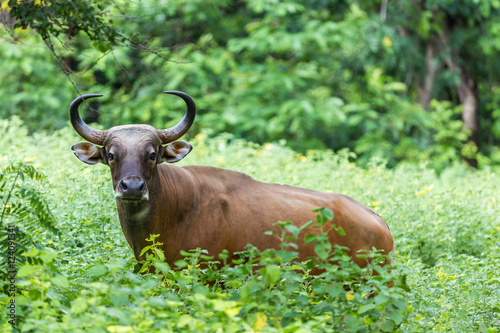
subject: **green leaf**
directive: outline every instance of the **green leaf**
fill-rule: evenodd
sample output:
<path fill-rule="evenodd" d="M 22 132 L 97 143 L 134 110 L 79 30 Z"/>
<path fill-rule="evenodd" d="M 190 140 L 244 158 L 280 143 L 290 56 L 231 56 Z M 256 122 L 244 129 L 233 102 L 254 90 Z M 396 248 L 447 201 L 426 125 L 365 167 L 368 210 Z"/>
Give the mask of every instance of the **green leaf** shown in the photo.
<path fill-rule="evenodd" d="M 148 303 L 151 307 L 156 308 L 162 308 L 168 306 L 168 304 L 163 298 L 159 297 L 151 297 L 148 301 Z"/>
<path fill-rule="evenodd" d="M 37 300 L 41 298 L 42 294 L 40 290 L 37 289 L 33 289 L 29 291 L 29 296 L 31 300 Z"/>
<path fill-rule="evenodd" d="M 392 332 L 394 329 L 395 325 L 393 321 L 391 320 L 386 320 L 380 325 L 380 329 L 384 332 Z"/>
<path fill-rule="evenodd" d="M 46 264 L 51 263 L 56 257 L 57 259 L 57 253 L 55 253 L 51 251 L 44 251 L 40 256 L 40 257 L 44 262 Z"/>
<path fill-rule="evenodd" d="M 308 244 L 318 239 L 317 235 L 309 234 L 308 233 L 305 237 L 304 242 L 306 244 Z"/>
<path fill-rule="evenodd" d="M 290 225 L 286 225 L 285 228 L 286 229 L 292 233 L 295 238 L 297 238 L 300 231 L 298 227 L 292 224 Z"/>
<path fill-rule="evenodd" d="M 270 264 L 265 267 L 260 270 L 260 271 L 264 278 L 264 281 L 270 284 L 276 283 L 278 280 L 281 274 L 281 268 L 276 265 Z"/>
<path fill-rule="evenodd" d="M 112 50 L 113 46 L 107 43 L 97 42 L 97 41 L 92 43 L 92 46 L 98 50 L 102 53 L 106 53 L 111 50 Z"/>
<path fill-rule="evenodd" d="M 107 274 L 108 273 L 108 269 L 105 265 L 99 264 L 98 264 L 89 269 L 88 273 L 92 276 L 97 277 L 99 277 Z"/>
<path fill-rule="evenodd" d="M 342 227 L 335 227 L 336 232 L 340 235 L 343 236 L 347 235 L 346 234 Z"/>
<path fill-rule="evenodd" d="M 179 260 L 175 262 L 175 266 L 179 269 L 180 269 L 184 268 L 188 266 L 188 262 L 187 264 L 184 260 Z"/>
<path fill-rule="evenodd" d="M 333 219 L 334 215 L 332 211 L 331 210 L 327 208 L 323 208 L 321 212 L 326 218 L 330 220 Z"/>
<path fill-rule="evenodd" d="M 143 256 L 145 252 L 146 252 L 152 247 L 149 245 L 147 246 L 145 246 L 142 250 L 140 254 L 140 256 Z"/>
<path fill-rule="evenodd" d="M 62 275 L 58 274 L 51 279 L 52 283 L 53 283 L 59 287 L 66 289 L 69 288 L 69 282 L 67 277 Z"/>
<path fill-rule="evenodd" d="M 388 317 L 394 321 L 395 325 L 397 325 L 401 324 L 404 318 L 403 314 L 399 311 L 395 310 L 397 311 L 391 311 L 387 313 Z"/>
<path fill-rule="evenodd" d="M 120 307 L 127 303 L 128 303 L 129 299 L 128 300 L 128 295 L 126 292 L 119 290 L 121 291 L 118 291 L 110 293 L 109 297 L 115 307 L 119 308 Z"/>
<path fill-rule="evenodd" d="M 24 265 L 26 266 L 22 266 L 17 272 L 16 276 L 19 277 L 25 277 L 31 275 L 35 272 L 36 268 L 36 267 L 29 265 Z"/>
<path fill-rule="evenodd" d="M 328 294 L 332 297 L 334 298 L 340 295 L 345 293 L 343 286 L 339 285 L 337 285 L 333 287 L 328 289 Z"/>
<path fill-rule="evenodd" d="M 407 309 L 407 302 L 403 300 L 396 299 L 391 302 L 396 306 L 396 307 L 402 311 L 406 311 Z"/>
<path fill-rule="evenodd" d="M 459 318 L 463 319 L 467 317 L 469 315 L 468 311 L 461 309 L 459 310 L 458 310 L 457 314 Z"/>
<path fill-rule="evenodd" d="M 315 243 L 314 247 L 315 251 L 320 258 L 320 259 L 325 260 L 327 259 L 330 254 L 332 249 L 332 245 L 327 241 L 319 241 Z"/>
<path fill-rule="evenodd" d="M 316 216 L 316 221 L 322 226 L 327 222 L 327 218 L 324 215 L 320 214 Z"/>
<path fill-rule="evenodd" d="M 75 314 L 79 314 L 82 313 L 87 310 L 88 306 L 87 300 L 85 298 L 79 297 L 78 297 L 71 302 L 71 312 Z"/>
<path fill-rule="evenodd" d="M 311 219 L 311 221 L 309 221 L 303 224 L 299 229 L 301 231 L 313 224 L 314 223 Z"/>
<path fill-rule="evenodd" d="M 152 250 L 155 257 L 157 259 L 161 261 L 163 261 L 165 260 L 165 256 L 163 250 L 162 250 L 158 248 L 153 248 Z"/>
<path fill-rule="evenodd" d="M 379 305 L 385 303 L 387 303 L 389 300 L 389 296 L 388 296 L 384 294 L 380 294 L 376 296 L 375 299 L 374 298 L 376 304 Z M 406 306 L 405 307 L 406 309 Z"/>
<path fill-rule="evenodd" d="M 115 325 L 111 325 L 107 327 L 107 331 L 111 333 L 124 333 L 133 332 L 133 330 L 132 326 Z"/>
<path fill-rule="evenodd" d="M 375 308 L 375 305 L 373 304 L 367 304 L 362 306 L 357 310 L 358 314 L 362 314 Z"/>
<path fill-rule="evenodd" d="M 154 262 L 154 266 L 158 269 L 162 271 L 165 274 L 169 272 L 170 272 L 170 266 L 165 262 L 161 262 L 157 261 L 159 262 Z"/>
<path fill-rule="evenodd" d="M 130 325 L 132 324 L 132 319 L 131 314 L 127 311 L 121 310 L 114 308 L 108 308 L 106 311 L 108 315 L 109 315 L 118 319 L 121 324 Z"/>

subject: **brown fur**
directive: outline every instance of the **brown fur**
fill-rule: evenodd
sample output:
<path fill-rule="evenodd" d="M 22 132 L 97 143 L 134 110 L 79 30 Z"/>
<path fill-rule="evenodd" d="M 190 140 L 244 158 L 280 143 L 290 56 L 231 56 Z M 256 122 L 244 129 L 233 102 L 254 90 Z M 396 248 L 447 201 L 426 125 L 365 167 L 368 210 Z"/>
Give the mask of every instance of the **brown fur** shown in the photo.
<path fill-rule="evenodd" d="M 73 148 L 77 157 L 88 164 L 103 163 L 110 165 L 117 201 L 118 214 L 123 232 L 137 259 L 144 260 L 140 253 L 147 244 L 145 240 L 151 234 L 161 234 L 157 241 L 162 242 L 167 264 L 171 264 L 182 258 L 180 251 L 199 247 L 208 250 L 210 255 L 216 255 L 226 248 L 231 253 L 244 250 L 247 244 L 252 244 L 261 250 L 279 247 L 281 241 L 275 236 L 264 235 L 269 230 L 281 231 L 274 224 L 279 221 L 293 221 L 298 227 L 315 218 L 316 214 L 311 211 L 319 207 L 329 208 L 335 215 L 331 222 L 344 230 L 347 235 L 343 236 L 334 231 L 329 232 L 329 239 L 332 244 L 348 247 L 354 262 L 363 267 L 367 265 L 366 260 L 357 258 L 355 253 L 360 250 L 382 249 L 387 254 L 394 249 L 393 239 L 385 221 L 371 209 L 344 195 L 319 192 L 285 185 L 262 183 L 240 172 L 205 166 L 178 167 L 160 163 L 175 162 L 183 158 L 192 149 L 188 143 L 176 141 L 163 148 L 153 128 L 147 125 L 137 126 L 128 125 L 110 129 L 103 148 L 96 147 L 99 153 L 87 143 L 76 144 Z M 147 185 L 146 194 L 142 200 L 125 200 L 121 197 L 119 184 L 122 179 L 142 179 Z M 303 238 L 307 233 L 318 234 L 319 230 L 310 226 L 299 235 L 299 259 L 304 260 L 315 254 L 313 244 L 304 245 Z M 159 155 L 156 161 L 150 159 L 152 153 Z M 108 160 L 109 153 L 113 153 L 113 161 Z"/>

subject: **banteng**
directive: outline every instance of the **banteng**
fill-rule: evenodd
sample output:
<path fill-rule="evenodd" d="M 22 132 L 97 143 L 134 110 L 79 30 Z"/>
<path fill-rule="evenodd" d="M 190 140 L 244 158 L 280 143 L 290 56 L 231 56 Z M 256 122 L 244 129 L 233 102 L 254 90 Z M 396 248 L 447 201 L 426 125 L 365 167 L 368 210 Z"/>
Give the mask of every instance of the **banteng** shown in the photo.
<path fill-rule="evenodd" d="M 76 156 L 82 161 L 89 164 L 103 163 L 110 167 L 120 223 L 125 236 L 137 259 L 142 260 L 141 251 L 147 244 L 145 240 L 151 234 L 160 234 L 158 241 L 163 243 L 162 249 L 165 253 L 167 263 L 171 264 L 182 258 L 180 251 L 199 247 L 208 250 L 210 255 L 215 255 L 226 249 L 231 253 L 244 250 L 246 244 L 252 244 L 261 250 L 268 248 L 278 248 L 280 243 L 277 237 L 264 235 L 264 231 L 280 229 L 274 225 L 279 221 L 294 221 L 298 227 L 316 216 L 311 210 L 320 207 L 326 207 L 333 211 L 335 217 L 327 223 L 333 223 L 345 231 L 345 237 L 332 230 L 328 235 L 330 243 L 348 247 L 352 260 L 361 266 L 366 266 L 366 260 L 355 257 L 357 251 L 378 248 L 387 254 L 393 250 L 394 243 L 386 222 L 371 209 L 344 195 L 321 192 L 278 184 L 263 183 L 239 172 L 208 166 L 194 166 L 178 167 L 170 165 L 184 158 L 193 149 L 189 143 L 177 140 L 186 133 L 194 121 L 196 110 L 194 101 L 189 95 L 178 91 L 164 92 L 181 97 L 187 105 L 187 110 L 183 119 L 172 128 L 158 130 L 148 125 L 131 125 L 117 126 L 104 131 L 89 127 L 79 116 L 78 108 L 84 100 L 103 95 L 91 94 L 80 96 L 72 102 L 69 112 L 71 123 L 78 134 L 89 142 L 79 142 L 72 147 Z M 304 245 L 303 238 L 306 233 L 318 234 L 319 230 L 308 226 L 299 239 L 299 259 L 303 260 L 315 254 L 313 244 Z"/>

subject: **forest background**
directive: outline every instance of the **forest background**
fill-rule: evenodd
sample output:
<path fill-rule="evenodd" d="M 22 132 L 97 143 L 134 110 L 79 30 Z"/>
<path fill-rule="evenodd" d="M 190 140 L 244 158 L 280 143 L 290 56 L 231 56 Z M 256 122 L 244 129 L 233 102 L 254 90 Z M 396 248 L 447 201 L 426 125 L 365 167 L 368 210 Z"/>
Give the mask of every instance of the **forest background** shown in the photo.
<path fill-rule="evenodd" d="M 162 94 L 164 90 L 181 90 L 190 94 L 198 105 L 198 115 L 191 133 L 203 132 L 210 137 L 225 132 L 258 143 L 283 141 L 297 152 L 327 148 L 336 151 L 346 148 L 357 154 L 356 163 L 365 166 L 372 157 L 383 158 L 391 167 L 402 161 L 428 163 L 438 171 L 457 163 L 466 163 L 474 167 L 499 166 L 500 159 L 500 65 L 496 58 L 500 47 L 500 0 L 371 1 L 319 0 L 288 1 L 266 0 L 231 1 L 226 0 L 62 1 L 39 1 L 2 1 L 0 51 L 0 118 L 19 116 L 31 132 L 56 130 L 68 125 L 67 104 L 80 93 L 101 93 L 105 96 L 93 103 L 83 118 L 104 128 L 127 123 L 149 123 L 160 128 L 172 125 L 182 117 L 184 107 L 180 101 Z"/>

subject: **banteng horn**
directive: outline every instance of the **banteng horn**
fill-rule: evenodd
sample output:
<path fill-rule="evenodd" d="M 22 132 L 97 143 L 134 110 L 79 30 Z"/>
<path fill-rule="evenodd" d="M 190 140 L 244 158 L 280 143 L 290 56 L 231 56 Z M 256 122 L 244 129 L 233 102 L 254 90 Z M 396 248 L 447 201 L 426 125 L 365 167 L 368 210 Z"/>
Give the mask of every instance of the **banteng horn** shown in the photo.
<path fill-rule="evenodd" d="M 163 93 L 175 95 L 181 97 L 185 102 L 187 106 L 186 112 L 182 120 L 176 125 L 170 128 L 156 131 L 161 140 L 163 144 L 166 144 L 176 140 L 183 136 L 189 129 L 193 123 L 195 118 L 196 112 L 196 107 L 194 102 L 192 98 L 187 94 L 183 92 L 177 91 L 166 91 Z"/>
<path fill-rule="evenodd" d="M 83 138 L 91 143 L 99 145 L 103 145 L 107 135 L 107 131 L 103 131 L 95 129 L 87 125 L 81 118 L 79 114 L 78 109 L 82 102 L 87 99 L 97 97 L 104 96 L 101 94 L 87 94 L 77 97 L 71 104 L 69 110 L 69 115 L 70 121 L 76 132 Z"/>

